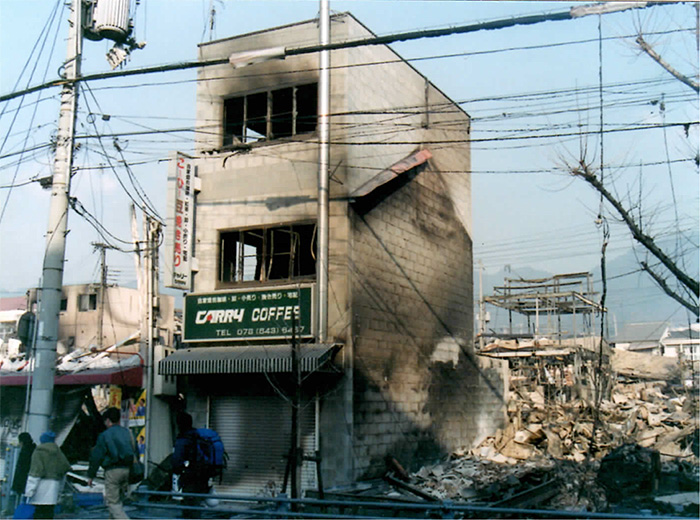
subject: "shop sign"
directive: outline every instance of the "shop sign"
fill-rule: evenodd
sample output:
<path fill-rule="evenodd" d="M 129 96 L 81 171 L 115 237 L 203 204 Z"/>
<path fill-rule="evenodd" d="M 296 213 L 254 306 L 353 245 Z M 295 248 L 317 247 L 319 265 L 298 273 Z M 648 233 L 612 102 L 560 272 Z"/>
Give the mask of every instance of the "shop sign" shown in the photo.
<path fill-rule="evenodd" d="M 170 275 L 166 281 L 166 286 L 187 291 L 191 289 L 191 276 L 193 265 L 194 200 L 196 177 L 196 166 L 191 158 L 178 152 L 171 164 L 171 170 L 169 175 L 168 218 L 166 249 L 167 266 Z"/>
<path fill-rule="evenodd" d="M 186 295 L 184 306 L 183 341 L 188 342 L 232 341 L 262 339 L 291 339 L 294 326 L 294 335 L 298 338 L 306 338 L 313 337 L 312 286 L 295 286 L 250 290 Z"/>

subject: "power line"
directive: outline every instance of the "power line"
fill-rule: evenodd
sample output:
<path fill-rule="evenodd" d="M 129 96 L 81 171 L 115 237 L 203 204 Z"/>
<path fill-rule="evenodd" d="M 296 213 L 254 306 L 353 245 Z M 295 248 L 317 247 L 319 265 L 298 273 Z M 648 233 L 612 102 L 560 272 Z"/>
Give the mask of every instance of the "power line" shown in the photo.
<path fill-rule="evenodd" d="M 340 70 L 352 68 L 374 66 L 395 63 L 433 60 L 505 52 L 521 50 L 530 50 L 592 42 L 596 43 L 597 39 L 557 42 L 533 46 L 516 47 L 447 54 L 442 54 L 413 58 L 401 58 L 360 63 L 338 65 L 330 67 L 331 70 Z M 184 80 L 152 82 L 130 85 L 98 87 L 94 90 L 101 90 L 146 87 L 169 85 L 181 85 L 191 83 L 214 81 L 225 79 L 222 75 L 204 78 L 196 78 Z M 316 69 L 304 68 L 306 69 L 295 69 L 271 73 L 252 73 L 239 75 L 238 79 L 259 79 L 267 77 L 297 74 L 301 72 L 308 72 Z M 644 33 L 651 35 L 660 35 L 676 33 L 692 33 L 695 28 L 683 28 L 673 30 Z M 614 36 L 605 39 L 616 39 L 635 38 L 637 34 L 632 35 Z M 661 81 L 674 82 L 670 79 L 662 79 Z"/>
<path fill-rule="evenodd" d="M 323 45 L 315 45 L 281 49 L 280 57 L 295 56 L 335 50 L 355 48 L 364 46 L 385 45 L 398 42 L 476 32 L 486 30 L 494 30 L 507 28 L 523 25 L 531 25 L 549 21 L 572 20 L 590 13 L 585 11 L 586 6 L 579 6 L 565 11 L 542 14 L 518 16 L 499 20 L 443 28 L 412 31 L 339 42 L 333 42 Z M 229 64 L 229 57 L 201 61 L 197 60 L 143 68 L 85 75 L 75 81 L 80 82 L 165 72 Z M 37 91 L 56 86 L 64 85 L 66 79 L 55 80 L 19 91 L 0 96 L 0 102 L 5 101 Z M 632 7 L 639 8 L 650 7 L 656 5 L 667 5 L 676 3 L 660 1 L 642 5 L 626 6 L 619 4 L 620 10 Z"/>
<path fill-rule="evenodd" d="M 495 118 L 500 119 L 513 119 L 517 117 L 531 117 L 564 113 L 572 111 L 590 110 L 594 107 L 575 108 L 560 108 L 554 111 L 544 112 L 526 112 L 518 115 L 512 112 L 506 114 L 502 113 L 505 108 L 492 108 L 499 115 L 488 117 L 472 117 L 472 121 L 481 121 Z M 557 94 L 573 94 L 587 91 L 594 87 L 584 87 L 575 89 L 565 89 L 554 91 L 518 94 L 496 98 L 482 98 L 458 102 L 463 104 L 486 101 L 493 99 L 510 99 L 522 101 L 523 98 L 543 96 L 549 98 Z M 333 114 L 332 117 L 344 117 L 354 115 L 376 115 L 381 114 L 397 116 L 402 115 L 417 115 L 419 111 L 425 111 L 424 107 L 413 106 L 396 109 L 390 111 L 381 109 L 369 111 L 345 112 Z M 177 133 L 198 130 L 193 126 L 188 128 L 151 130 L 159 134 L 170 133 Z M 645 80 L 637 82 L 616 84 L 608 86 L 614 88 L 626 85 L 648 85 L 656 81 Z M 648 94 L 636 102 L 624 102 L 628 105 L 636 103 L 643 104 L 649 104 Z M 432 113 L 437 113 L 441 105 L 433 105 Z M 121 136 L 134 135 L 140 135 L 135 133 L 122 133 L 113 135 Z M 618 102 L 611 102 L 610 106 L 617 107 L 623 105 Z M 0 155 L 0 159 L 7 158 L 13 154 Z M 218 126 L 218 122 L 212 122 L 212 127 Z M 489 131 L 477 128 L 474 131 Z"/>
<path fill-rule="evenodd" d="M 1 224 L 9 203 L 12 192 L 12 187 L 10 187 L 0 212 L 0 222 Z M 15 113 L 7 133 L 0 147 L 0 152 L 6 144 L 13 127 L 20 112 L 19 110 Z M 55 6 L 52 15 L 45 25 L 45 29 L 51 26 L 56 19 L 58 8 L 61 2 L 59 1 Z M 44 38 L 38 53 L 40 55 L 45 46 L 49 36 L 49 30 L 44 31 Z M 36 116 L 39 103 L 35 103 L 29 126 L 31 127 Z M 16 180 L 21 162 L 18 163 L 13 175 L 12 186 Z M 28 81 L 31 81 L 39 62 L 37 58 Z M 24 141 L 24 147 L 29 139 L 30 132 L 28 128 Z M 58 35 L 58 23 L 54 37 L 54 44 L 51 48 L 55 47 L 55 43 Z M 44 73 L 44 80 L 48 72 L 49 63 L 48 60 Z M 20 102 L 20 107 L 24 100 L 24 96 Z M 32 53 L 36 47 L 36 43 Z M 0 113 L 1 118 L 3 113 Z M 39 40 L 36 41 L 38 45 Z M 27 64 L 30 63 L 28 59 Z"/>
<path fill-rule="evenodd" d="M 124 159 L 120 149 L 115 138 L 114 145 L 115 149 L 119 152 L 122 157 L 122 163 L 126 169 L 127 173 L 137 195 L 141 200 L 141 202 L 137 201 L 126 187 L 119 176 L 116 169 L 111 165 L 111 159 L 104 148 L 102 138 L 107 136 L 97 134 L 98 141 L 111 168 L 120 185 L 129 198 L 143 211 L 151 216 L 162 224 L 162 220 L 152 204 L 134 176 L 128 164 Z M 93 118 L 91 123 L 96 131 L 98 131 Z M 92 95 L 94 100 L 97 102 L 88 85 L 87 90 Z M 89 105 L 86 95 L 85 103 Z"/>

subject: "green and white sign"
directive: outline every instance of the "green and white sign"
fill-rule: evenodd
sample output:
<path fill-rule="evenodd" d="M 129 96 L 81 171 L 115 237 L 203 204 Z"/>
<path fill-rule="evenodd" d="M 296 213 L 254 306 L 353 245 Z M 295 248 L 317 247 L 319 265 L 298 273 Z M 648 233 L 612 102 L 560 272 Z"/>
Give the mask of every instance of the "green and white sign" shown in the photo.
<path fill-rule="evenodd" d="M 192 294 L 185 296 L 183 342 L 202 342 L 265 339 L 291 339 L 293 324 L 295 328 L 294 334 L 298 338 L 313 337 L 312 320 L 312 286 L 295 286 L 238 291 L 216 292 L 204 294 Z"/>

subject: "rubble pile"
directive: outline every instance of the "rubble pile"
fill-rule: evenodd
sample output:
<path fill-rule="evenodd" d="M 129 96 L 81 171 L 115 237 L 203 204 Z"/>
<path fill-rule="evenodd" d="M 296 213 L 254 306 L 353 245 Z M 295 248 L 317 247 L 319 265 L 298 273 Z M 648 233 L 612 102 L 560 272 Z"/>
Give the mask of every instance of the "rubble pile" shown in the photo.
<path fill-rule="evenodd" d="M 637 382 L 629 384 L 619 384 L 614 387 L 610 400 L 603 400 L 598 411 L 599 421 L 595 421 L 596 411 L 593 405 L 581 398 L 567 403 L 546 401 L 540 392 L 515 391 L 508 405 L 509 425 L 484 441 L 479 448 L 479 455 L 491 461 L 512 463 L 544 455 L 579 462 L 585 461 L 590 452 L 600 459 L 615 448 L 625 444 L 636 444 L 642 447 L 655 449 L 664 457 L 697 458 L 697 404 L 692 396 L 667 394 L 665 382 Z"/>
<path fill-rule="evenodd" d="M 424 467 L 411 476 L 411 485 L 437 499 L 508 508 L 542 508 L 569 511 L 603 512 L 622 507 L 642 507 L 662 513 L 684 513 L 689 503 L 697 510 L 696 502 L 690 503 L 684 493 L 698 488 L 698 453 L 697 396 L 676 390 L 665 382 L 636 382 L 615 384 L 609 400 L 603 400 L 597 412 L 589 402 L 578 398 L 568 402 L 545 399 L 543 392 L 514 389 L 507 407 L 509 421 L 505 427 L 470 451 L 455 454 L 440 464 Z M 678 502 L 673 506 L 663 506 L 663 500 Z M 620 488 L 625 490 L 624 496 L 620 496 Z"/>
<path fill-rule="evenodd" d="M 581 464 L 545 457 L 516 464 L 505 464 L 482 458 L 473 453 L 454 454 L 449 460 L 437 465 L 423 468 L 411 475 L 412 485 L 440 500 L 451 500 L 495 507 L 540 507 L 546 504 L 549 509 L 600 511 L 607 507 L 606 496 L 603 489 L 596 481 L 598 463 Z"/>

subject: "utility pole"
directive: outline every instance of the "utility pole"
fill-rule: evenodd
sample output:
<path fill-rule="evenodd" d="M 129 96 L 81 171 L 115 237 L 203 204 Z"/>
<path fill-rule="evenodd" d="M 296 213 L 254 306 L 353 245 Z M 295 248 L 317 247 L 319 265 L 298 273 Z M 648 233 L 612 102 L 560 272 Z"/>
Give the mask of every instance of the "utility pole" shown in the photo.
<path fill-rule="evenodd" d="M 479 345 L 480 351 L 484 346 L 484 340 L 483 335 L 485 331 L 485 325 L 484 321 L 485 317 L 484 308 L 483 285 L 483 271 L 484 269 L 482 260 L 479 263 Z"/>
<path fill-rule="evenodd" d="M 299 430 L 299 412 L 301 404 L 301 378 L 299 362 L 299 355 L 296 337 L 296 315 L 294 311 L 292 313 L 292 339 L 291 352 L 293 388 L 291 418 L 291 446 L 289 462 L 291 483 L 291 499 L 299 498 L 300 471 L 302 462 L 303 453 L 301 452 Z M 296 504 L 292 504 L 292 510 L 296 512 Z"/>
<path fill-rule="evenodd" d="M 104 347 L 104 324 L 105 304 L 105 300 L 107 285 L 107 279 L 108 269 L 106 263 L 106 250 L 113 247 L 103 243 L 92 243 L 95 250 L 100 249 L 101 269 L 100 291 L 99 304 L 98 337 L 98 347 L 101 352 Z"/>
<path fill-rule="evenodd" d="M 330 52 L 327 48 L 319 52 L 320 65 L 318 107 L 319 155 L 318 190 L 318 237 L 317 270 L 317 306 L 318 310 L 317 335 L 319 343 L 324 343 L 327 339 L 328 325 L 329 259 L 329 175 L 330 147 L 329 143 L 330 131 L 329 117 L 330 111 Z M 319 46 L 324 46 L 330 44 L 330 17 L 329 0 L 320 0 L 319 29 Z"/>
<path fill-rule="evenodd" d="M 35 353 L 35 367 L 32 380 L 29 408 L 27 415 L 27 429 L 34 439 L 38 439 L 42 432 L 48 430 L 52 412 L 57 340 L 65 254 L 65 249 L 74 145 L 74 138 L 78 96 L 77 79 L 80 75 L 82 44 L 82 0 L 73 0 L 68 40 L 66 61 L 64 65 L 65 81 L 62 87 L 52 182 L 52 189 L 44 260 L 42 274 L 41 301 L 38 323 L 38 334 Z"/>
<path fill-rule="evenodd" d="M 145 320 L 142 326 L 141 355 L 146 361 L 146 380 L 144 386 L 146 390 L 146 415 L 145 426 L 146 430 L 145 459 L 145 475 L 147 479 L 149 472 L 149 461 L 151 456 L 153 437 L 152 431 L 154 399 L 153 400 L 155 369 L 154 371 L 155 355 L 155 346 L 158 339 L 158 331 L 159 297 L 158 293 L 159 283 L 159 268 L 158 249 L 161 227 L 158 221 L 150 217 L 144 211 L 144 232 L 146 240 L 146 246 L 143 278 L 146 286 L 145 305 Z"/>

